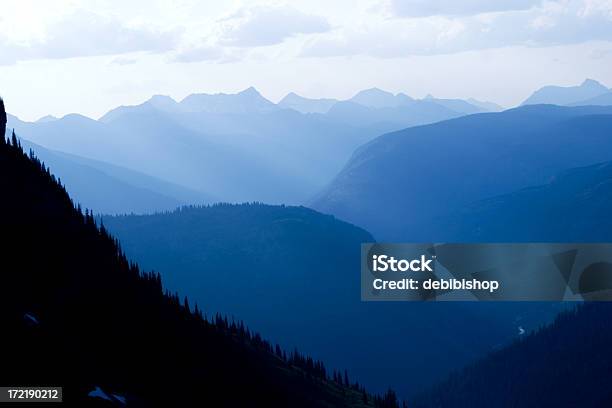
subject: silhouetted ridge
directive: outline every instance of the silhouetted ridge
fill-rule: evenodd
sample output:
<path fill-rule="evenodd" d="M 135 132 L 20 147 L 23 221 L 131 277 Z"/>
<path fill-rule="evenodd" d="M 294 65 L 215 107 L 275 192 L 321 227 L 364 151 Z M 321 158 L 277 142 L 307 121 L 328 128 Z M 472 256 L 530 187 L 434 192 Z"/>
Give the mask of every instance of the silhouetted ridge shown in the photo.
<path fill-rule="evenodd" d="M 0 99 L 0 130 L 3 132 L 0 134 L 2 139 L 4 140 L 6 133 L 7 115 L 5 109 L 4 103 L 1 97 Z"/>
<path fill-rule="evenodd" d="M 416 398 L 408 405 L 415 408 L 436 407 L 581 407 L 612 407 L 612 389 L 609 385 L 612 378 L 612 350 L 610 346 L 612 339 L 612 306 L 607 302 L 597 303 L 587 303 L 560 315 L 553 324 L 528 336 L 451 376 L 427 393 Z"/>
<path fill-rule="evenodd" d="M 0 383 L 18 385 L 64 385 L 64 399 L 69 404 L 77 406 L 106 406 L 125 398 L 128 406 L 303 406 L 371 406 L 376 402 L 382 407 L 398 405 L 391 392 L 384 398 L 372 398 L 360 385 L 337 381 L 337 372 L 330 381 L 324 365 L 296 352 L 289 355 L 246 328 L 242 322 L 231 322 L 221 315 L 208 320 L 197 306 L 190 306 L 188 300 L 180 301 L 177 294 L 163 293 L 160 275 L 153 273 L 142 273 L 137 266 L 126 258 L 116 240 L 109 235 L 103 225 L 98 227 L 92 214 L 75 207 L 63 186 L 37 158 L 25 155 L 14 133 L 9 143 L 0 137 L 0 228 L 3 232 L 2 253 L 0 260 L 0 317 L 3 324 L 2 349 L 11 351 L 3 357 Z M 112 397 L 110 402 L 87 395 L 98 388 Z"/>

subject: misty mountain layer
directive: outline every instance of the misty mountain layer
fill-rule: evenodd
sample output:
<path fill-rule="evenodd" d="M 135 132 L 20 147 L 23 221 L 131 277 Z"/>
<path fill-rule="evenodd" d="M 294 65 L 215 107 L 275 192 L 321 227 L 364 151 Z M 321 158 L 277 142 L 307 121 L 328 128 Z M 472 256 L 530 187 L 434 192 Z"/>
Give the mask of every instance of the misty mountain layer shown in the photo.
<path fill-rule="evenodd" d="M 60 119 L 48 118 L 30 124 L 11 116 L 9 123 L 21 137 L 46 148 L 100 161 L 143 173 L 224 201 L 235 202 L 254 201 L 293 204 L 306 202 L 330 181 L 358 146 L 385 132 L 456 117 L 484 109 L 464 101 L 427 99 L 419 100 L 378 90 L 363 91 L 350 101 L 333 102 L 327 101 L 310 102 L 296 95 L 291 106 L 286 103 L 275 104 L 262 97 L 253 87 L 237 94 L 194 94 L 178 102 L 166 96 L 156 96 L 141 105 L 115 108 L 97 121 L 78 115 L 68 115 Z M 313 105 L 305 110 L 319 113 L 302 113 L 292 108 L 302 103 Z M 328 104 L 326 108 L 312 107 L 318 102 Z"/>
<path fill-rule="evenodd" d="M 367 228 L 379 239 L 424 242 L 441 242 L 465 239 L 469 237 L 454 235 L 442 225 L 436 227 L 432 220 L 459 212 L 471 203 L 528 187 L 548 183 L 560 172 L 572 168 L 612 160 L 612 107 L 562 107 L 550 105 L 533 105 L 496 113 L 477 114 L 424 126 L 419 126 L 381 136 L 358 149 L 344 169 L 313 203 L 314 208 Z M 504 240 L 503 234 L 497 238 Z"/>
<path fill-rule="evenodd" d="M 49 150 L 25 140 L 21 140 L 24 149 L 33 151 L 39 159 L 52 168 L 54 173 L 66 187 L 72 198 L 84 208 L 88 208 L 97 213 L 110 214 L 134 214 L 150 213 L 175 209 L 176 207 L 190 203 L 209 203 L 215 201 L 211 196 L 125 168 L 98 161 L 56 151 Z"/>

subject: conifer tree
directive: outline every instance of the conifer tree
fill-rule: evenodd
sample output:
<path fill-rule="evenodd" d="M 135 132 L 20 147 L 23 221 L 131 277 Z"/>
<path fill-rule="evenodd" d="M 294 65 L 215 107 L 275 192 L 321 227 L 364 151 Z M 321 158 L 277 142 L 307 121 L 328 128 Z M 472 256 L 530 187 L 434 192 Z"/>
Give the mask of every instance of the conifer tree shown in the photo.
<path fill-rule="evenodd" d="M 3 101 L 1 97 L 0 100 L 0 123 L 1 139 L 0 143 L 4 144 L 6 133 L 7 115 L 5 110 L 5 106 Z"/>

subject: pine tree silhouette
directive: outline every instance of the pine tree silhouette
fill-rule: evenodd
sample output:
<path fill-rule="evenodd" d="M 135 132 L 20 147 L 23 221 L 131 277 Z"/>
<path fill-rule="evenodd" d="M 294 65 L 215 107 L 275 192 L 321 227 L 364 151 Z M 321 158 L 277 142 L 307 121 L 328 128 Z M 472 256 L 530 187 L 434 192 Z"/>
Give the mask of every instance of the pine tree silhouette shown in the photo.
<path fill-rule="evenodd" d="M 86 395 L 96 386 L 123 395 L 137 406 L 193 406 L 194 402 L 214 406 L 241 406 L 254 405 L 306 407 L 329 406 L 363 406 L 362 395 L 342 383 L 328 384 L 324 364 L 294 351 L 289 360 L 285 351 L 274 347 L 258 333 L 250 331 L 244 324 L 220 315 L 209 321 L 202 316 L 199 306 L 191 310 L 188 298 L 181 302 L 178 294 L 164 290 L 159 273 L 141 271 L 138 265 L 128 260 L 115 238 L 109 235 L 105 227 L 97 223 L 93 213 L 74 204 L 65 189 L 47 167 L 31 153 L 25 154 L 14 131 L 9 142 L 0 144 L 0 194 L 0 229 L 6 238 L 0 259 L 0 321 L 4 322 L 0 346 L 12 352 L 3 357 L 0 384 L 61 384 L 71 406 L 90 406 L 92 402 Z M 39 324 L 34 325 L 24 323 L 24 316 L 35 316 Z M 370 406 L 375 405 L 373 395 Z"/>
<path fill-rule="evenodd" d="M 516 340 L 511 344 L 490 354 L 486 357 L 452 374 L 445 380 L 424 393 L 413 398 L 408 405 L 412 408 L 458 407 L 592 407 L 612 407 L 611 373 L 612 351 L 612 304 L 608 302 L 586 302 L 559 315 L 553 323 Z"/>
<path fill-rule="evenodd" d="M 4 143 L 4 142 L 6 135 L 7 114 L 6 114 L 4 102 L 2 98 L 0 98 L 0 123 L 1 139 L 0 143 Z"/>

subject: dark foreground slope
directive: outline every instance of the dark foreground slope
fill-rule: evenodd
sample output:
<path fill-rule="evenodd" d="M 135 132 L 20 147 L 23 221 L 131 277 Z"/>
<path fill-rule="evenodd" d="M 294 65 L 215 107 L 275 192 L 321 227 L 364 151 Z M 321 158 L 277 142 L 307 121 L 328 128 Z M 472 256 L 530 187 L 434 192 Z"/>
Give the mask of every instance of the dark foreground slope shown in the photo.
<path fill-rule="evenodd" d="M 562 313 L 553 324 L 499 351 L 455 374 L 429 392 L 415 399 L 409 406 L 416 408 L 435 407 L 475 408 L 482 407 L 608 407 L 612 406 L 612 341 L 612 304 L 605 303 L 588 303 L 575 310 Z"/>
<path fill-rule="evenodd" d="M 9 146 L 0 140 L 0 229 L 2 236 L 0 255 L 0 309 L 2 362 L 0 366 L 0 383 L 4 385 L 64 385 L 64 400 L 76 406 L 119 403 L 125 397 L 128 406 L 336 406 L 363 405 L 363 394 L 324 379 L 321 366 L 295 355 L 287 357 L 244 329 L 220 319 L 213 324 L 205 321 L 197 310 L 193 312 L 175 296 L 164 295 L 158 275 L 144 275 L 123 256 L 116 242 L 103 230 L 98 229 L 92 217 L 75 209 L 67 193 L 38 161 L 26 157 L 18 146 Z M 110 396 L 111 401 L 87 396 L 98 387 Z"/>
<path fill-rule="evenodd" d="M 164 214 L 137 216 L 104 217 L 104 225 L 119 238 L 128 255 L 144 267 L 159 271 L 169 288 L 186 294 L 206 309 L 236 316 L 287 348 L 297 347 L 333 367 L 348 369 L 349 374 L 372 389 L 382 391 L 390 385 L 402 396 L 407 396 L 441 379 L 453 369 L 457 369 L 490 351 L 494 347 L 511 341 L 520 331 L 519 327 L 529 330 L 553 319 L 560 305 L 523 303 L 517 304 L 362 302 L 360 298 L 360 244 L 374 239 L 366 231 L 332 217 L 306 208 L 257 204 L 191 207 Z"/>

